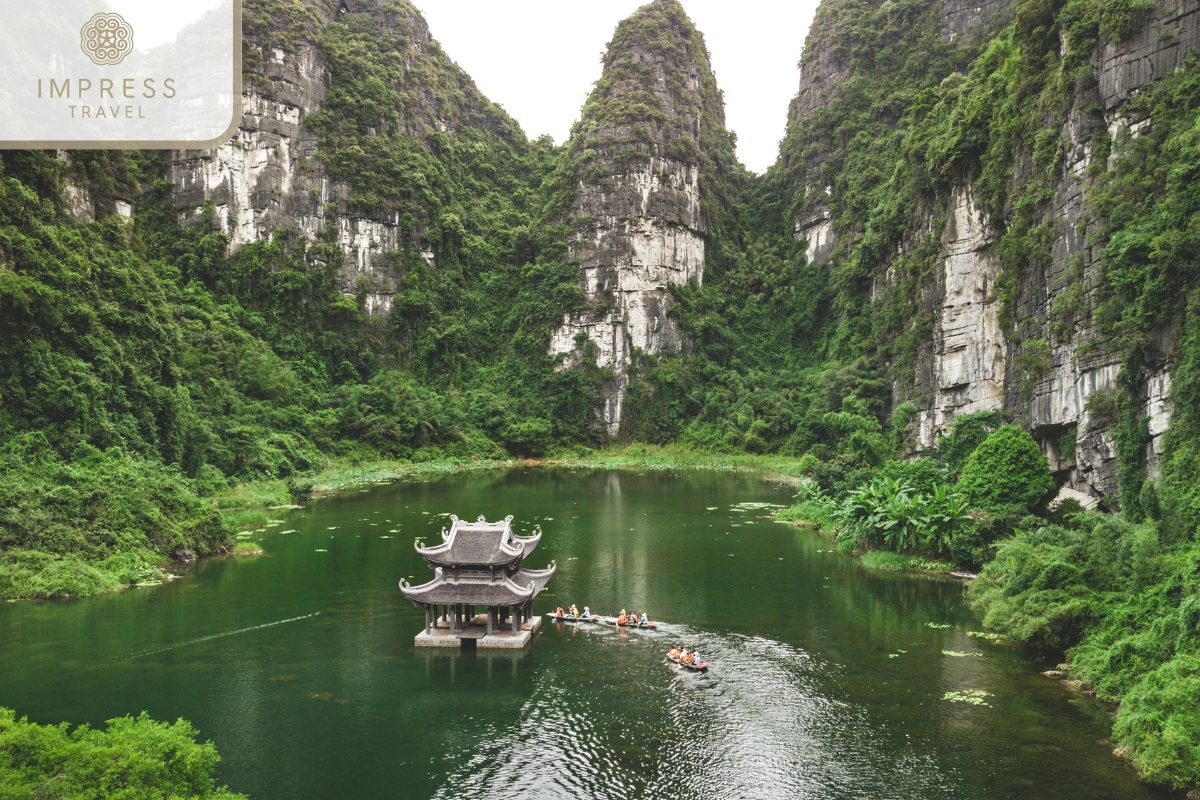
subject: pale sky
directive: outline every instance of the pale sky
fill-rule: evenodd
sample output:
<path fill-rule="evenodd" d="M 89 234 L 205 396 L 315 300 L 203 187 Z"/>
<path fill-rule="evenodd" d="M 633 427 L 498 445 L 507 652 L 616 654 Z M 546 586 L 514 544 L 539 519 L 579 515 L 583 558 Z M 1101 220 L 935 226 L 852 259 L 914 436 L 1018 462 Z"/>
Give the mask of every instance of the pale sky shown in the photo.
<path fill-rule="evenodd" d="M 476 82 L 483 93 L 513 116 L 531 138 L 548 133 L 560 144 L 568 134 L 601 71 L 600 58 L 618 23 L 647 0 L 608 0 L 585 2 L 578 0 L 415 0 L 444 49 Z M 799 71 L 797 65 L 818 0 L 680 0 L 691 19 L 705 37 L 719 87 L 724 91 L 727 127 L 737 133 L 739 160 L 757 173 L 775 161 L 786 122 L 788 104 L 798 89 Z"/>
<path fill-rule="evenodd" d="M 162 0 L 108 0 L 107 5 L 110 10 L 121 14 L 134 30 L 134 45 L 137 50 L 144 51 L 172 41 L 180 30 L 201 17 L 206 12 L 219 6 L 223 0 L 189 0 L 185 3 L 162 2 Z M 98 11 L 105 3 L 97 3 Z"/>

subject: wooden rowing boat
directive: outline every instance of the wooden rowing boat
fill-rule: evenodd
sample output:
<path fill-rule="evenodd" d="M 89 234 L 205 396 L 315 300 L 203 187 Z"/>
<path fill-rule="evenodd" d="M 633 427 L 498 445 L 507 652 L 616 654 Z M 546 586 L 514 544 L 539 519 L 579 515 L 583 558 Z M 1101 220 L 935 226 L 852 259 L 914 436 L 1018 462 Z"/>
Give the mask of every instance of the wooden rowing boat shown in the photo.
<path fill-rule="evenodd" d="M 587 623 L 596 623 L 601 621 L 601 617 L 594 615 L 587 617 L 566 615 L 559 617 L 554 613 L 547 613 L 546 617 L 554 621 L 564 622 Z"/>
<path fill-rule="evenodd" d="M 706 672 L 709 666 L 708 662 L 700 662 L 700 664 L 694 664 L 682 662 L 679 658 L 668 655 L 668 660 L 685 669 L 698 672 Z"/>
<path fill-rule="evenodd" d="M 631 624 L 627 622 L 623 625 L 619 625 L 618 618 L 610 616 L 602 618 L 600 621 L 608 625 L 630 629 L 639 630 L 651 630 L 656 629 L 658 623 L 653 621 L 643 624 L 636 622 Z"/>

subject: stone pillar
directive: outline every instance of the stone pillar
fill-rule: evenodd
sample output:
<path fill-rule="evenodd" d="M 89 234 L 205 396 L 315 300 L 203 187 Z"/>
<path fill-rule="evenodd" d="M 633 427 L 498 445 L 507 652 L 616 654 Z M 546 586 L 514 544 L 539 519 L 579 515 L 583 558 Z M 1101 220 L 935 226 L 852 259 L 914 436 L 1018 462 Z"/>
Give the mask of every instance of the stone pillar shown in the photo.
<path fill-rule="evenodd" d="M 433 610 L 429 607 L 425 607 L 425 631 L 426 635 L 430 634 L 431 623 L 433 618 Z"/>
<path fill-rule="evenodd" d="M 488 606 L 487 609 L 487 627 L 486 634 L 490 636 L 493 632 L 494 624 L 494 607 Z"/>
<path fill-rule="evenodd" d="M 516 606 L 512 606 L 512 633 L 515 635 L 520 633 L 520 618 L 518 610 Z"/>

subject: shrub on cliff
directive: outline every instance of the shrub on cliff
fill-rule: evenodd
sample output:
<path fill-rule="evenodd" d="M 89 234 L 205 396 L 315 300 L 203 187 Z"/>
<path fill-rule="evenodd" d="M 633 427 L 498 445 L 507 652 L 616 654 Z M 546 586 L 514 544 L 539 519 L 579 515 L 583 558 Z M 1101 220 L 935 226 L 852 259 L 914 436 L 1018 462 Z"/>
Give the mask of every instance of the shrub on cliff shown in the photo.
<path fill-rule="evenodd" d="M 937 440 L 937 451 L 952 478 L 958 478 L 972 452 L 1002 425 L 1002 411 L 981 411 L 963 415 L 955 418 L 951 433 Z"/>
<path fill-rule="evenodd" d="M 976 509 L 997 509 L 1017 505 L 1031 510 L 1050 500 L 1056 488 L 1047 460 L 1029 433 L 1015 426 L 1005 425 L 989 435 L 969 456 L 958 485 L 959 490 Z"/>
<path fill-rule="evenodd" d="M 0 708 L 0 798 L 67 797 L 83 800 L 114 798 L 174 798 L 178 800 L 236 800 L 245 796 L 214 785 L 213 771 L 220 758 L 212 742 L 196 743 L 196 730 L 184 719 L 172 724 L 154 721 L 144 713 L 136 718 L 128 716 L 109 720 L 104 732 L 82 725 L 68 733 L 67 723 L 43 726 L 17 718 L 11 709 Z"/>

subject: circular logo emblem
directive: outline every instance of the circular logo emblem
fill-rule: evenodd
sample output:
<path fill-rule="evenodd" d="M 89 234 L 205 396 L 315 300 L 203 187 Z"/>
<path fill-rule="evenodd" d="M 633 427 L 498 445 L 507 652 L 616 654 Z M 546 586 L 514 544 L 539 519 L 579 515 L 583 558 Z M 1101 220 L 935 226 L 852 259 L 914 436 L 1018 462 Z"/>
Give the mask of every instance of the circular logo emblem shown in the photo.
<path fill-rule="evenodd" d="M 118 13 L 102 12 L 94 15 L 81 29 L 81 49 L 96 65 L 113 65 L 118 64 L 133 51 L 133 29 Z"/>

